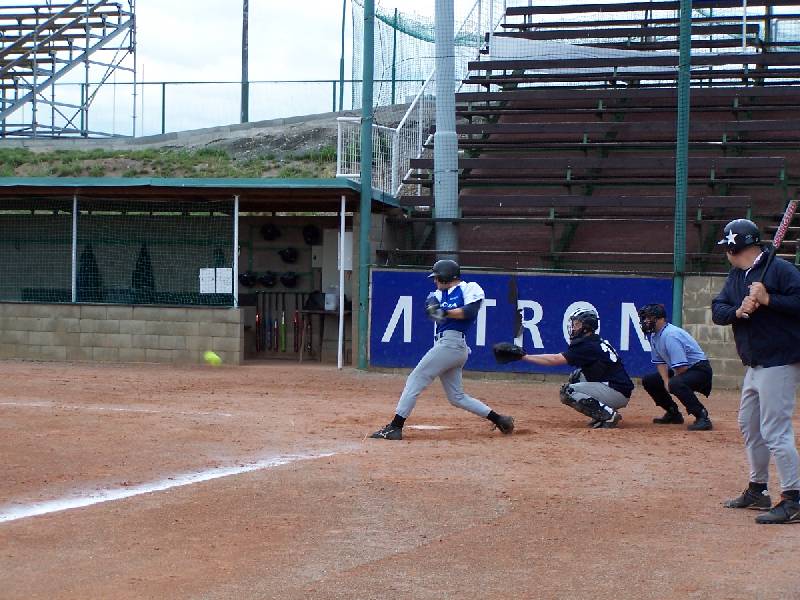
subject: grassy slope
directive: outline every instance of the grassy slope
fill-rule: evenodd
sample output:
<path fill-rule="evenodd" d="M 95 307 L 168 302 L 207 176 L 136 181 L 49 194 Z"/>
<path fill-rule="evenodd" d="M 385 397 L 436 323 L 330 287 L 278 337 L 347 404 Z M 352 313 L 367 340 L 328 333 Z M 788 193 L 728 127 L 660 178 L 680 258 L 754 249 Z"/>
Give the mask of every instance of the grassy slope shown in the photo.
<path fill-rule="evenodd" d="M 119 151 L 104 150 L 35 152 L 25 149 L 0 149 L 0 177 L 157 177 L 262 178 L 326 178 L 335 176 L 336 155 L 333 146 L 301 154 L 290 154 L 279 157 L 269 155 L 241 160 L 233 158 L 225 150 L 209 148 L 193 151 L 169 149 L 158 149 Z"/>

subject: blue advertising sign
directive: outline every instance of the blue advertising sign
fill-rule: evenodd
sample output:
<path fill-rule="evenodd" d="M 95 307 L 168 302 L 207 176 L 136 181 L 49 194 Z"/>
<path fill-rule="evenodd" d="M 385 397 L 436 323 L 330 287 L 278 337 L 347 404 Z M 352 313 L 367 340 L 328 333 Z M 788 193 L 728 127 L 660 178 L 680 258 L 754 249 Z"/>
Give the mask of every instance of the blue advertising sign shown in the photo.
<path fill-rule="evenodd" d="M 667 278 L 485 274 L 465 274 L 464 280 L 478 282 L 486 296 L 474 327 L 467 333 L 467 342 L 472 351 L 465 366 L 466 370 L 544 373 L 568 373 L 570 367 L 545 367 L 517 361 L 506 365 L 497 365 L 492 354 L 492 346 L 499 341 L 515 342 L 529 353 L 557 353 L 568 347 L 567 319 L 573 311 L 588 304 L 596 309 L 600 317 L 600 336 L 610 341 L 619 353 L 630 376 L 640 376 L 654 370 L 650 360 L 650 346 L 642 332 L 638 321 L 637 308 L 648 303 L 664 303 L 670 319 L 673 281 Z M 434 325 L 425 315 L 424 300 L 435 288 L 425 272 L 406 272 L 391 270 L 373 270 L 370 337 L 370 365 L 380 367 L 413 367 L 433 344 Z"/>

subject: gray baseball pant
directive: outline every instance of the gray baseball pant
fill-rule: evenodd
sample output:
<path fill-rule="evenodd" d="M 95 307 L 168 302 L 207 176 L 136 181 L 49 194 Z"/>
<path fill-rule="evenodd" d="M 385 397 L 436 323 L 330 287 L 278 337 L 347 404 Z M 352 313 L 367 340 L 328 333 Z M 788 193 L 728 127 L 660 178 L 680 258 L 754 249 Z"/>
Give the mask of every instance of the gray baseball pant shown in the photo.
<path fill-rule="evenodd" d="M 396 414 L 404 418 L 408 417 L 414 409 L 417 399 L 421 392 L 429 386 L 438 375 L 450 404 L 484 418 L 489 414 L 490 408 L 482 402 L 464 393 L 462 385 L 462 369 L 469 355 L 469 351 L 462 333 L 447 329 L 435 342 L 432 348 L 425 354 L 409 376 L 397 405 Z"/>
<path fill-rule="evenodd" d="M 748 367 L 744 378 L 738 420 L 739 426 L 744 438 L 745 447 L 750 466 L 750 481 L 767 484 L 770 455 L 774 458 L 782 490 L 800 490 L 800 462 L 795 442 L 792 420 L 795 404 L 795 395 L 800 378 L 800 362 L 796 364 L 772 367 Z"/>
<path fill-rule="evenodd" d="M 602 404 L 613 409 L 618 409 L 627 406 L 629 399 L 620 392 L 601 382 L 590 382 L 582 381 L 570 384 L 573 391 L 571 395 L 572 399 L 577 399 L 581 397 L 585 398 L 589 397 L 593 398 Z"/>

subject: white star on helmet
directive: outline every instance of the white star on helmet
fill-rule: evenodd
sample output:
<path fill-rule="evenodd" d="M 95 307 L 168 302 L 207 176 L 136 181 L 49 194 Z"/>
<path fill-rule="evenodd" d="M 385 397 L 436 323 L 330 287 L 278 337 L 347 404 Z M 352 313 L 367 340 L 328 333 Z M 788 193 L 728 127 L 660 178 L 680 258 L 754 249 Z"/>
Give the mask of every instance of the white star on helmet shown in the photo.
<path fill-rule="evenodd" d="M 725 242 L 730 245 L 735 245 L 736 241 L 736 238 L 738 234 L 733 232 L 729 232 L 726 236 Z"/>

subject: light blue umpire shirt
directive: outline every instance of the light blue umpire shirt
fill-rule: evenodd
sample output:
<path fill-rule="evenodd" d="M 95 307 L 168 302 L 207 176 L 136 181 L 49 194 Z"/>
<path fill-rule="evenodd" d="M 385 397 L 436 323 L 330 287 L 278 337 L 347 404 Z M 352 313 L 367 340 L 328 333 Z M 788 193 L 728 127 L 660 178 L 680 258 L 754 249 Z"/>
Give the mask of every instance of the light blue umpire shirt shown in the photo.
<path fill-rule="evenodd" d="M 699 362 L 708 359 L 696 341 L 688 332 L 668 322 L 660 331 L 648 336 L 651 346 L 651 361 L 655 364 L 666 364 L 672 369 L 680 367 L 690 367 Z"/>

